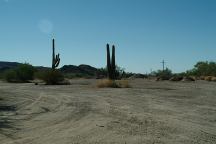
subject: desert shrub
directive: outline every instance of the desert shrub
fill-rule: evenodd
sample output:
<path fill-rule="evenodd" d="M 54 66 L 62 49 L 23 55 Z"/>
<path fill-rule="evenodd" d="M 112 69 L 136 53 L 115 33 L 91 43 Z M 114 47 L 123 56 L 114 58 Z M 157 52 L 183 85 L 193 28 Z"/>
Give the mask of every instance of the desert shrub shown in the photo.
<path fill-rule="evenodd" d="M 212 77 L 211 80 L 211 81 L 216 82 L 216 77 Z"/>
<path fill-rule="evenodd" d="M 106 77 L 108 75 L 107 68 L 101 68 L 97 70 L 97 74 L 96 75 L 98 76 L 102 76 Z"/>
<path fill-rule="evenodd" d="M 124 77 L 125 77 L 126 73 L 125 70 L 126 69 L 119 66 L 116 66 L 116 76 L 119 80 L 120 79 Z"/>
<path fill-rule="evenodd" d="M 175 75 L 168 80 L 173 81 L 179 81 L 183 80 L 184 77 L 180 75 Z"/>
<path fill-rule="evenodd" d="M 127 80 L 119 80 L 117 81 L 116 81 L 118 86 L 122 88 L 130 88 L 132 86 L 129 85 L 129 81 Z"/>
<path fill-rule="evenodd" d="M 99 81 L 98 80 L 97 87 L 100 88 L 119 88 L 119 87 L 115 81 L 114 80 L 104 79 Z"/>
<path fill-rule="evenodd" d="M 210 76 L 206 76 L 204 79 L 204 80 L 209 81 L 211 81 L 212 77 Z"/>
<path fill-rule="evenodd" d="M 173 75 L 171 70 L 167 68 L 163 71 L 161 70 L 160 70 L 152 72 L 151 76 L 152 75 L 155 76 L 162 80 L 169 80 L 172 76 Z"/>
<path fill-rule="evenodd" d="M 6 70 L 8 71 L 5 71 L 4 77 L 6 81 L 11 82 L 28 82 L 29 80 L 33 80 L 34 76 L 34 72 L 36 71 L 34 67 L 32 65 L 28 64 L 21 64 L 16 67 L 17 68 Z"/>
<path fill-rule="evenodd" d="M 200 76 L 199 79 L 201 80 L 205 80 L 205 76 Z"/>
<path fill-rule="evenodd" d="M 4 78 L 7 82 L 17 82 L 17 75 L 16 71 L 11 69 L 12 70 L 9 70 L 5 71 Z"/>
<path fill-rule="evenodd" d="M 63 80 L 64 82 L 64 77 L 62 73 L 58 70 L 48 70 L 41 72 L 37 73 L 36 77 L 43 80 L 47 85 L 55 85 L 62 84 Z"/>
<path fill-rule="evenodd" d="M 191 76 L 187 76 L 183 77 L 182 81 L 187 82 L 195 81 L 197 79 L 195 77 Z"/>
<path fill-rule="evenodd" d="M 216 77 L 212 76 L 206 76 L 204 79 L 204 80 L 209 81 L 216 82 Z"/>
<path fill-rule="evenodd" d="M 15 70 L 17 75 L 18 80 L 20 80 L 22 82 L 27 82 L 29 80 L 33 80 L 34 76 L 35 69 L 32 65 L 28 64 L 23 64 L 19 65 Z"/>
<path fill-rule="evenodd" d="M 34 73 L 34 79 L 38 79 L 42 80 L 46 71 L 45 70 L 41 70 Z"/>
<path fill-rule="evenodd" d="M 125 72 L 122 74 L 122 78 L 129 78 L 135 75 L 135 73 L 129 72 Z"/>
<path fill-rule="evenodd" d="M 4 79 L 4 72 L 0 72 L 0 79 Z"/>
<path fill-rule="evenodd" d="M 115 81 L 115 80 L 104 79 L 97 82 L 97 87 L 100 88 L 129 88 L 130 86 L 129 87 L 129 82 L 126 80 L 119 80 Z"/>

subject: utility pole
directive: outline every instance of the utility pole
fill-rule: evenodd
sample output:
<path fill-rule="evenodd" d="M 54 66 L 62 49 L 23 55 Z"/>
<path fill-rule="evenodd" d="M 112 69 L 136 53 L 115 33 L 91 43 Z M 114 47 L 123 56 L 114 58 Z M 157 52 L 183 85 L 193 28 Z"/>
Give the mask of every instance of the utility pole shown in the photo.
<path fill-rule="evenodd" d="M 163 66 L 163 73 L 165 69 L 165 64 L 166 62 L 164 60 L 161 62 Z"/>

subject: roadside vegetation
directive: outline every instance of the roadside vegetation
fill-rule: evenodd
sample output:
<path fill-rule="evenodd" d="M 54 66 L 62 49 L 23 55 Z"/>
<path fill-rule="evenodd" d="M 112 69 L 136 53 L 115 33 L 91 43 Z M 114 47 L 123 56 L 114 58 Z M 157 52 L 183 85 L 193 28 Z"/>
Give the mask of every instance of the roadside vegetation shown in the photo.
<path fill-rule="evenodd" d="M 216 83 L 216 62 L 210 61 L 211 62 L 205 61 L 199 61 L 201 62 L 197 62 L 192 69 L 187 71 L 183 73 L 181 73 L 181 75 L 186 76 L 191 76 L 195 78 L 197 80 L 215 81 Z"/>
<path fill-rule="evenodd" d="M 190 75 L 199 77 L 204 76 L 216 76 L 216 62 L 211 62 L 205 61 L 207 62 L 200 61 L 202 62 L 197 62 L 197 63 L 194 67 L 194 68 L 185 72 L 186 75 Z"/>
<path fill-rule="evenodd" d="M 185 71 L 187 72 L 177 73 L 172 73 L 172 71 L 171 70 L 167 68 L 163 71 L 164 70 L 153 71 L 150 75 L 149 73 L 148 77 L 156 77 L 158 81 L 161 80 L 179 81 L 190 81 L 201 80 L 212 81 L 216 81 L 216 62 L 200 61 L 201 62 L 197 62 L 192 69 Z"/>

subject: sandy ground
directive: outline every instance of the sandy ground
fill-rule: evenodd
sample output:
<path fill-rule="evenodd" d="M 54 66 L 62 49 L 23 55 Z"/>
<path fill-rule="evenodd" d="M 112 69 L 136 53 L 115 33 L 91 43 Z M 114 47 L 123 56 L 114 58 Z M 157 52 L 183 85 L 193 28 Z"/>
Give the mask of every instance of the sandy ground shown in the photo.
<path fill-rule="evenodd" d="M 123 89 L 95 88 L 96 80 L 73 80 L 72 85 L 64 86 L 51 86 L 28 84 L 12 84 L 0 82 L 0 143 L 3 144 L 216 144 L 216 83 L 200 81 L 196 82 L 157 82 L 137 79 L 130 81 L 132 88 Z"/>

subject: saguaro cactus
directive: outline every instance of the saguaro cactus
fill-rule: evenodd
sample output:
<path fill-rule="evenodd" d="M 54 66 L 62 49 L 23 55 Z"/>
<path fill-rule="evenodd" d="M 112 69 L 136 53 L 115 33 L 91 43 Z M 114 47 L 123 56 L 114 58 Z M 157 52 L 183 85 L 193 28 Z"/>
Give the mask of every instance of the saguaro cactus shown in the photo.
<path fill-rule="evenodd" d="M 110 53 L 109 44 L 107 44 L 107 69 L 108 73 L 108 77 L 110 80 L 112 76 L 111 71 L 111 66 Z"/>
<path fill-rule="evenodd" d="M 52 68 L 53 70 L 57 68 L 60 62 L 60 54 L 55 55 L 55 39 L 53 39 L 52 42 L 53 45 L 52 50 L 53 50 L 52 57 Z"/>
<path fill-rule="evenodd" d="M 112 59 L 111 63 L 112 71 L 112 78 L 115 79 L 116 79 L 116 69 L 115 56 L 115 47 L 113 44 L 112 49 Z"/>
<path fill-rule="evenodd" d="M 107 44 L 107 63 L 108 77 L 109 79 L 114 80 L 116 79 L 116 71 L 115 56 L 115 47 L 113 44 L 112 49 L 112 58 L 110 58 L 110 53 L 109 44 Z"/>

